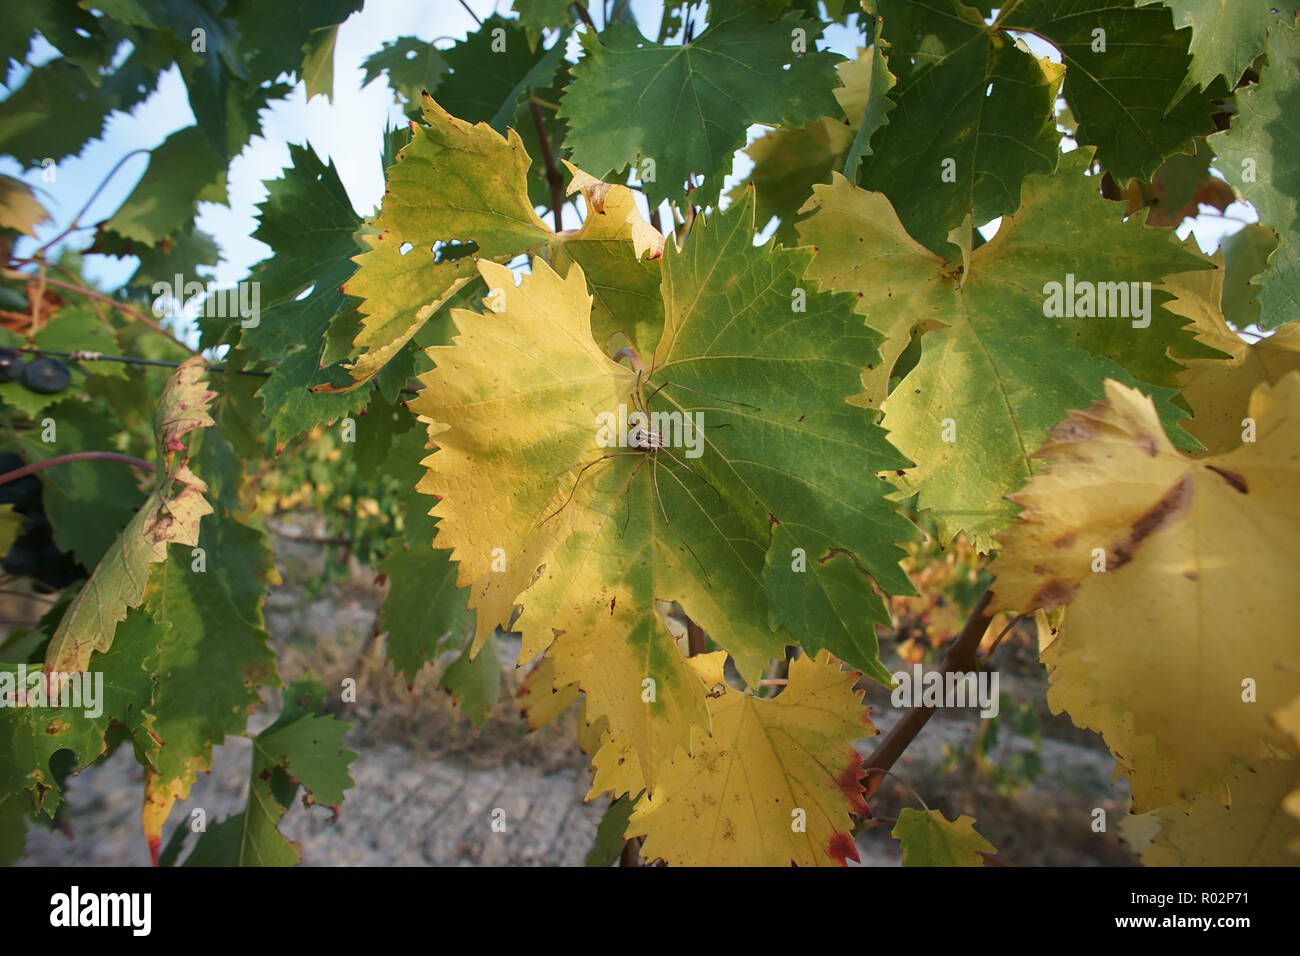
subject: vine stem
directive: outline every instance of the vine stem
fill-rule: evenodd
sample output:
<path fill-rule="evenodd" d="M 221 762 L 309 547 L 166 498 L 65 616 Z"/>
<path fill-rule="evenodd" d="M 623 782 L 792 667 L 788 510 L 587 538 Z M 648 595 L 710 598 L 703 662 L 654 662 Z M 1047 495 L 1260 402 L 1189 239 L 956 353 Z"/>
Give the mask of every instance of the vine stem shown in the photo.
<path fill-rule="evenodd" d="M 864 763 L 864 772 L 868 777 L 862 798 L 869 799 L 874 796 L 885 776 L 881 771 L 888 771 L 920 732 L 934 713 L 934 708 L 922 706 L 910 708 L 884 737 Z M 951 645 L 945 656 L 942 674 L 973 670 L 979 644 L 992 618 L 985 612 L 992 598 L 991 586 L 986 588 L 973 609 L 956 641 Z"/>
<path fill-rule="evenodd" d="M 150 472 L 157 471 L 154 463 L 132 456 L 116 452 L 98 451 L 84 451 L 56 456 L 18 468 L 0 475 L 0 486 L 7 483 L 56 465 L 87 460 L 102 460 L 123 462 Z"/>
<path fill-rule="evenodd" d="M 562 208 L 564 204 L 564 186 L 563 179 L 556 166 L 549 139 L 546 133 L 538 102 L 530 97 L 529 107 L 539 138 L 545 164 L 547 181 L 551 191 L 555 232 L 562 232 Z"/>
<path fill-rule="evenodd" d="M 64 231 L 42 245 L 34 252 L 31 258 L 37 258 L 48 249 L 72 232 L 84 227 L 77 226 L 81 218 L 87 211 L 108 183 L 123 165 L 132 157 L 139 154 L 151 154 L 151 149 L 138 148 L 127 153 L 118 161 L 106 175 L 74 218 L 69 226 Z"/>

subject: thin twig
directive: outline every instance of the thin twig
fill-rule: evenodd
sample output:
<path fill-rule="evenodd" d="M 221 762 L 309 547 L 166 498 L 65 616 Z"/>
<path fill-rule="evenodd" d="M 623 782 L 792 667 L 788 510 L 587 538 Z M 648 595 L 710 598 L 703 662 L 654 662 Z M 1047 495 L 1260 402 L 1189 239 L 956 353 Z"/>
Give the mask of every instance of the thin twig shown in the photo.
<path fill-rule="evenodd" d="M 889 771 L 934 713 L 934 708 L 922 706 L 909 709 L 880 742 L 865 763 L 865 771 L 869 777 L 864 788 L 864 799 L 870 799 L 878 789 L 885 774 L 870 771 Z M 971 612 L 960 634 L 946 652 L 942 674 L 974 669 L 976 651 L 991 619 L 985 612 L 992 598 L 992 589 L 986 588 Z"/>
<path fill-rule="evenodd" d="M 564 204 L 564 186 L 563 179 L 556 166 L 549 139 L 546 133 L 542 116 L 537 101 L 530 99 L 530 110 L 538 135 L 545 164 L 547 182 L 551 191 L 555 229 L 557 233 L 562 231 L 562 208 Z"/>
<path fill-rule="evenodd" d="M 107 295 L 81 286 L 52 279 L 46 279 L 46 284 L 70 291 L 77 292 L 90 298 L 110 305 L 119 311 L 141 322 L 155 331 L 165 336 L 191 354 L 197 354 L 194 349 L 178 339 L 156 322 L 151 319 L 138 310 Z"/>
<path fill-rule="evenodd" d="M 478 17 L 465 0 L 459 0 L 460 4 L 479 26 L 482 27 L 482 20 Z"/>
<path fill-rule="evenodd" d="M 80 228 L 86 228 L 77 225 L 81 218 L 88 210 L 100 193 L 125 162 L 135 155 L 143 153 L 152 153 L 149 149 L 140 148 L 130 151 L 119 160 L 103 179 L 82 208 L 73 219 L 71 225 L 61 233 L 42 245 L 32 254 L 31 258 L 35 258 L 72 232 Z"/>
<path fill-rule="evenodd" d="M 61 464 L 89 460 L 103 460 L 123 462 L 150 472 L 156 471 L 156 466 L 151 462 L 132 456 L 116 452 L 98 451 L 84 451 L 57 456 L 23 466 L 0 475 L 0 485 L 16 480 L 44 469 Z"/>

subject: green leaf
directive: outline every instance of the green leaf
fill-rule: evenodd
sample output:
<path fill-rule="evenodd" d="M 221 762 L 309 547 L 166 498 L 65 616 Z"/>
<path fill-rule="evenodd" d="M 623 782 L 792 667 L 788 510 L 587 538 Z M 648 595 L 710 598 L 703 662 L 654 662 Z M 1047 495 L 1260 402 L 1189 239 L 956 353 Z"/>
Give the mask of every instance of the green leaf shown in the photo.
<path fill-rule="evenodd" d="M 888 196 L 907 232 L 931 250 L 944 254 L 949 232 L 971 214 L 976 226 L 1017 210 L 1024 178 L 1032 173 L 1050 173 L 1058 163 L 1060 134 L 1055 129 L 1053 108 L 1061 83 L 1062 67 L 1039 58 L 1001 32 L 991 32 L 975 10 L 958 6 L 964 15 L 955 15 L 952 0 L 884 0 L 876 5 L 884 17 L 883 36 L 892 44 L 887 65 L 899 80 L 888 97 L 895 102 L 887 124 L 874 138 L 871 155 L 863 159 L 858 183 Z"/>
<path fill-rule="evenodd" d="M 476 656 L 471 656 L 469 643 L 441 675 L 440 684 L 452 697 L 454 704 L 469 718 L 477 733 L 482 727 L 500 695 L 501 669 L 494 641 L 490 639 L 482 645 Z"/>
<path fill-rule="evenodd" d="M 526 33 L 530 44 L 538 46 L 544 30 L 557 29 L 565 32 L 574 24 L 568 0 L 513 0 L 511 10 L 518 15 L 518 20 Z M 556 44 L 563 47 L 562 41 Z"/>
<path fill-rule="evenodd" d="M 523 28 L 515 21 L 494 15 L 483 22 L 482 26 L 444 54 L 444 61 L 452 73 L 442 79 L 438 89 L 438 102 L 450 113 L 470 123 L 486 122 L 499 133 L 505 135 L 507 124 L 514 121 L 517 101 L 527 89 L 548 86 L 566 50 L 563 43 L 554 44 L 550 49 L 531 49 Z"/>
<path fill-rule="evenodd" d="M 901 489 L 920 493 L 918 508 L 931 510 L 945 541 L 961 531 L 982 551 L 1018 511 L 1004 496 L 1020 488 L 1036 467 L 1029 458 L 1068 409 L 1086 408 L 1101 396 L 1105 377 L 1137 384 L 1155 396 L 1165 426 L 1184 448 L 1199 447 L 1176 423 L 1188 415 L 1172 402 L 1181 365 L 1169 356 L 1199 352 L 1186 319 L 1161 307 L 1172 297 L 1158 286 L 1164 276 L 1209 267 L 1207 260 L 1182 248 L 1166 230 L 1147 229 L 1139 221 L 1119 222 L 1119 207 L 1098 195 L 1095 178 L 1083 175 L 1091 156 L 1082 148 L 1064 156 L 1056 175 L 1027 178 L 1020 211 L 1004 219 L 995 238 L 969 254 L 969 264 L 939 258 L 908 236 L 883 195 L 859 190 L 838 176 L 834 186 L 818 186 L 806 210 L 814 214 L 799 226 L 802 240 L 819 248 L 808 273 L 825 287 L 859 292 L 858 307 L 885 336 L 884 362 L 867 364 L 865 402 L 885 410 L 884 424 L 894 443 L 918 465 L 898 476 Z M 1151 282 L 1147 327 L 1134 327 L 1141 317 L 1054 317 L 1048 314 L 1049 284 L 1075 280 L 1097 283 Z M 895 365 L 915 334 L 920 334 L 920 359 L 890 392 Z"/>
<path fill-rule="evenodd" d="M 90 460 L 56 465 L 38 472 L 43 485 L 43 503 L 52 526 L 55 543 L 64 551 L 72 551 L 85 567 L 94 568 L 112 547 L 145 500 L 135 472 L 127 465 L 118 462 Z M 114 451 L 118 429 L 102 403 L 87 404 L 77 399 L 67 399 L 47 408 L 44 416 L 54 419 L 57 441 L 50 445 L 25 435 L 18 436 L 26 460 L 32 463 L 73 451 Z"/>
<path fill-rule="evenodd" d="M 1280 240 L 1255 284 L 1259 286 L 1259 325 L 1272 330 L 1300 315 L 1300 165 L 1300 132 L 1295 121 L 1300 101 L 1300 34 L 1294 26 L 1279 26 L 1269 35 L 1268 64 L 1261 72 L 1260 83 L 1237 91 L 1238 112 L 1228 130 L 1211 136 L 1210 143 L 1218 155 L 1217 166 L 1244 199 L 1255 204 L 1262 224 L 1274 229 Z"/>
<path fill-rule="evenodd" d="M 904 866 L 976 867 L 985 865 L 981 854 L 996 854 L 996 850 L 986 839 L 974 830 L 974 818 L 963 815 L 950 822 L 939 810 L 919 811 L 909 807 L 901 810 L 891 836 L 902 844 Z"/>
<path fill-rule="evenodd" d="M 200 200 L 221 203 L 226 201 L 225 160 L 217 154 L 198 127 L 191 126 L 174 133 L 152 151 L 146 170 L 136 187 L 113 216 L 102 227 L 128 239 L 154 246 L 191 221 Z"/>
<path fill-rule="evenodd" d="M 1221 307 L 1224 318 L 1241 330 L 1259 322 L 1259 303 L 1257 299 L 1260 289 L 1252 280 L 1264 270 L 1268 259 L 1278 245 L 1277 235 L 1270 229 L 1258 223 L 1252 223 L 1220 242 L 1224 257 L 1224 275 L 1221 296 Z"/>
<path fill-rule="evenodd" d="M 126 289 L 151 289 L 156 282 L 173 283 L 175 274 L 197 276 L 199 266 L 215 266 L 221 257 L 216 241 L 210 235 L 187 224 L 154 245 L 139 244 L 101 227 L 96 231 L 94 243 L 85 252 L 109 255 L 119 258 L 134 256 L 139 259 L 139 266 L 125 283 Z M 204 340 L 200 344 L 205 348 L 215 344 Z"/>
<path fill-rule="evenodd" d="M 83 69 L 89 77 L 96 78 L 98 68 L 104 66 L 114 50 L 97 17 L 70 0 L 60 2 L 12 4 L 6 11 L 6 29 L 0 39 L 0 66 L 7 66 L 6 60 L 25 61 L 33 34 L 38 32 L 70 61 Z"/>
<path fill-rule="evenodd" d="M 406 100 L 409 114 L 418 119 L 420 112 L 420 93 L 433 92 L 438 88 L 442 77 L 449 68 L 441 53 L 431 44 L 414 37 L 402 37 L 392 42 L 385 42 L 380 51 L 367 58 L 363 65 L 365 72 L 363 85 L 367 85 L 380 74 L 386 72 L 391 88 Z"/>
<path fill-rule="evenodd" d="M 302 51 L 314 31 L 340 24 L 362 7 L 362 0 L 281 0 L 272 4 L 254 0 L 233 0 L 228 12 L 235 17 L 238 27 L 241 53 L 246 54 L 251 50 L 251 56 L 247 56 L 249 78 L 254 81 L 273 80 L 282 72 L 295 72 L 302 61 Z"/>
<path fill-rule="evenodd" d="M 334 78 L 334 60 L 338 29 L 336 25 L 314 31 L 309 36 L 303 48 L 304 57 L 301 71 L 308 100 L 318 95 L 324 95 L 328 100 L 332 98 Z"/>
<path fill-rule="evenodd" d="M 58 160 L 80 151 L 85 142 L 99 135 L 108 114 L 114 105 L 109 96 L 81 69 L 65 59 L 57 59 L 32 70 L 22 85 L 0 104 L 0 153 L 10 154 L 25 166 L 39 166 L 45 158 Z"/>
<path fill-rule="evenodd" d="M 260 702 L 259 686 L 280 686 L 274 667 L 275 657 L 262 623 L 261 603 L 272 566 L 270 549 L 261 533 L 229 519 L 205 524 L 199 544 L 205 551 L 206 570 L 197 570 L 190 547 L 172 545 L 166 562 L 153 573 L 143 604 L 157 625 L 147 669 L 160 676 L 148 713 L 148 736 L 137 735 L 136 745 L 147 761 L 144 828 L 152 850 L 156 856 L 164 823 L 175 800 L 186 798 L 197 773 L 211 770 L 212 746 L 221 744 L 226 736 L 244 734 L 250 711 Z"/>
<path fill-rule="evenodd" d="M 389 590 L 380 612 L 379 629 L 386 634 L 387 654 L 397 672 L 413 682 L 420 669 L 446 649 L 448 641 L 464 637 L 474 625 L 474 617 L 467 607 L 468 589 L 456 588 L 456 566 L 445 551 L 432 548 L 437 522 L 429 514 L 437 500 L 414 489 L 424 470 L 420 460 L 426 456 L 426 430 L 420 426 L 403 434 L 394 445 L 389 460 L 392 476 L 404 487 L 395 500 L 395 510 L 403 517 L 403 535 L 392 542 L 392 550 L 376 569 L 389 577 Z"/>
<path fill-rule="evenodd" d="M 613 801 L 603 814 L 597 829 L 596 845 L 586 859 L 585 866 L 592 867 L 609 867 L 619 860 L 625 843 L 625 833 L 631 816 L 642 794 L 638 794 L 634 797 L 625 794 Z"/>
<path fill-rule="evenodd" d="M 1147 6 L 1161 2 L 1172 11 L 1175 27 L 1180 30 L 1191 29 L 1189 52 L 1194 58 L 1180 93 L 1194 87 L 1207 88 L 1214 79 L 1222 75 L 1233 89 L 1244 72 L 1264 49 L 1267 30 L 1279 20 L 1277 5 L 1271 0 L 1137 0 L 1135 6 Z"/>
<path fill-rule="evenodd" d="M 855 179 L 862 159 L 875 154 L 869 142 L 879 129 L 888 122 L 887 114 L 893 108 L 894 102 L 888 95 L 898 81 L 888 68 L 886 55 L 890 45 L 882 36 L 882 21 L 877 19 L 871 31 L 871 68 L 867 97 L 862 116 L 857 122 L 857 130 L 846 156 L 842 172 L 849 179 Z"/>
<path fill-rule="evenodd" d="M 253 739 L 253 754 L 247 805 L 243 812 L 206 829 L 184 866 L 293 866 L 301 861 L 301 846 L 280 834 L 277 826 L 302 786 L 306 791 L 304 802 L 326 806 L 336 812 L 352 782 L 347 766 L 358 756 L 342 746 L 342 737 L 352 726 L 323 713 L 324 688 L 311 677 L 296 680 L 285 692 L 281 718 Z"/>
<path fill-rule="evenodd" d="M 1215 100 L 1222 100 L 1229 92 L 1223 81 L 1182 97 L 1171 107 L 1189 70 L 1188 33 L 1174 31 L 1169 9 L 1157 6 L 1134 8 L 1129 0 L 1027 0 L 1004 8 L 997 25 L 1005 30 L 1035 32 L 1059 49 L 1066 69 L 1063 94 L 1079 123 L 1074 137 L 1081 143 L 1097 147 L 1096 159 L 1120 182 L 1133 178 L 1148 182 L 1163 160 L 1177 152 L 1190 152 L 1192 138 L 1209 134 L 1214 128 Z"/>
<path fill-rule="evenodd" d="M 815 49 L 824 24 L 790 15 L 769 23 L 757 11 L 745 11 L 712 24 L 688 46 L 664 46 L 644 38 L 633 24 L 615 23 L 599 34 L 583 33 L 584 56 L 573 69 L 573 81 L 565 92 L 559 113 L 571 126 L 567 144 L 577 165 L 600 177 L 632 166 L 644 172 L 643 160 L 654 161 L 654 179 L 641 184 L 652 208 L 666 199 L 681 202 L 689 175 L 705 177 L 689 195 L 692 205 L 716 205 L 724 175 L 730 171 L 735 151 L 745 145 L 747 126 L 757 123 L 797 125 L 822 116 L 842 117 L 831 89 L 836 85 L 834 66 L 842 57 Z M 792 53 L 792 29 L 805 29 L 809 52 L 799 55 Z"/>

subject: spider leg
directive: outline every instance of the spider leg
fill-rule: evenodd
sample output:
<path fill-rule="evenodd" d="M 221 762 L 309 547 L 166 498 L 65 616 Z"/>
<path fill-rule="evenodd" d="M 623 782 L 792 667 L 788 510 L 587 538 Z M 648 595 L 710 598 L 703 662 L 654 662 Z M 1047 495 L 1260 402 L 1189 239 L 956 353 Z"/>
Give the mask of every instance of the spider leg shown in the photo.
<path fill-rule="evenodd" d="M 666 454 L 676 463 L 692 474 L 701 481 L 713 491 L 719 502 L 722 502 L 722 497 L 716 488 L 710 482 L 671 452 L 666 447 L 658 449 Z"/>
<path fill-rule="evenodd" d="M 657 477 L 657 453 L 652 453 L 653 460 L 652 465 L 652 482 L 656 498 L 667 526 L 680 541 L 700 567 L 707 587 L 711 587 L 711 582 L 705 567 L 694 550 L 684 538 L 676 531 L 667 515 L 666 510 L 660 492 Z"/>
<path fill-rule="evenodd" d="M 579 471 L 569 495 L 560 507 L 539 522 L 538 528 L 561 512 L 572 501 L 579 483 L 583 475 L 587 470 L 603 461 L 615 457 L 632 454 L 641 454 L 637 452 L 615 452 L 605 454 L 582 467 Z"/>
<path fill-rule="evenodd" d="M 625 534 L 630 521 L 630 486 L 633 479 L 640 469 L 645 463 L 647 456 L 643 455 L 642 458 L 633 469 L 625 483 L 623 491 L 625 499 L 626 509 L 626 513 L 625 522 L 621 534 Z"/>
<path fill-rule="evenodd" d="M 676 388 L 704 396 L 713 400 L 729 404 L 761 411 L 759 407 L 746 403 L 725 399 L 715 395 L 670 381 L 664 381 L 652 391 L 646 399 L 647 402 L 655 396 L 661 390 L 665 387 L 670 385 Z"/>

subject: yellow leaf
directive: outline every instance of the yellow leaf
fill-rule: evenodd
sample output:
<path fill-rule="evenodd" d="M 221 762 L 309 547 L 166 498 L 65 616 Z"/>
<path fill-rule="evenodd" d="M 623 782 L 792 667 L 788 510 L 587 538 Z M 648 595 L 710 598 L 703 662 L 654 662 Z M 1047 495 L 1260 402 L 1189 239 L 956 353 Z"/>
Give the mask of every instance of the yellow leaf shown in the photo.
<path fill-rule="evenodd" d="M 663 774 L 657 790 L 637 803 L 626 836 L 646 836 L 641 855 L 647 859 L 662 858 L 672 865 L 739 866 L 835 865 L 858 859 L 851 831 L 851 813 L 868 817 L 861 781 L 863 763 L 852 742 L 876 732 L 854 686 L 861 674 L 843 670 L 824 650 L 815 661 L 804 655 L 791 663 L 788 686 L 771 700 L 729 689 L 709 703 L 714 727 L 711 735 L 696 727 L 690 755 L 679 751 Z"/>
<path fill-rule="evenodd" d="M 1178 376 L 1183 395 L 1193 411 L 1193 419 L 1183 426 L 1207 447 L 1207 454 L 1224 454 L 1242 445 L 1248 404 L 1254 388 L 1261 383 L 1275 384 L 1286 372 L 1300 369 L 1300 322 L 1287 323 L 1270 336 L 1252 344 L 1247 342 L 1229 328 L 1220 309 L 1223 272 L 1220 253 L 1216 258 L 1221 268 L 1174 275 L 1165 279 L 1165 287 L 1178 298 L 1164 306 L 1174 313 L 1192 318 L 1198 341 L 1227 354 L 1223 359 L 1182 359 L 1187 368 Z"/>
<path fill-rule="evenodd" d="M 11 228 L 35 238 L 35 226 L 49 220 L 49 215 L 36 199 L 27 184 L 12 177 L 0 175 L 0 227 Z"/>
<path fill-rule="evenodd" d="M 1187 805 L 1200 792 L 1226 801 L 1225 780 L 1235 757 L 1250 763 L 1270 757 L 1286 741 L 1267 716 L 1300 693 L 1300 645 L 1295 638 L 1300 599 L 1293 577 L 1300 564 L 1300 503 L 1293 492 L 1300 480 L 1300 373 L 1291 372 L 1273 386 L 1259 385 L 1247 411 L 1258 423 L 1257 441 L 1218 456 L 1193 460 L 1171 447 L 1148 397 L 1113 381 L 1105 381 L 1107 399 L 1056 426 L 1037 455 L 1054 463 L 1011 498 L 1025 509 L 1017 523 L 1001 537 L 992 612 L 1070 606 L 1063 627 L 1042 654 L 1051 678 L 1048 700 L 1054 712 L 1067 711 L 1076 724 L 1099 731 L 1132 784 L 1134 806 L 1139 812 L 1165 804 Z"/>
<path fill-rule="evenodd" d="M 150 565 L 166 561 L 168 544 L 175 542 L 192 547 L 198 544 L 200 519 L 214 510 L 204 497 L 208 486 L 190 470 L 183 437 L 193 430 L 215 424 L 206 407 L 216 394 L 206 389 L 204 357 L 195 356 L 180 364 L 165 386 L 155 411 L 158 472 L 153 492 L 97 566 L 92 575 L 74 599 L 51 640 L 45 660 L 45 670 L 53 674 L 85 671 L 93 651 L 105 652 L 111 645 L 117 624 L 124 619 L 129 608 L 139 606 L 150 576 Z"/>
<path fill-rule="evenodd" d="M 569 709 L 579 696 L 578 687 L 571 683 L 558 688 L 554 684 L 554 663 L 548 658 L 542 658 L 529 672 L 520 685 L 517 696 L 521 709 L 530 729 L 535 730 L 552 722 Z"/>
<path fill-rule="evenodd" d="M 1199 796 L 1186 812 L 1170 806 L 1121 820 L 1121 832 L 1127 840 L 1142 847 L 1141 861 L 1148 866 L 1289 866 L 1300 865 L 1300 819 L 1277 810 L 1287 794 L 1300 786 L 1300 761 L 1277 759 L 1261 762 L 1255 771 L 1238 767 L 1228 779 L 1229 806 L 1209 796 Z"/>

